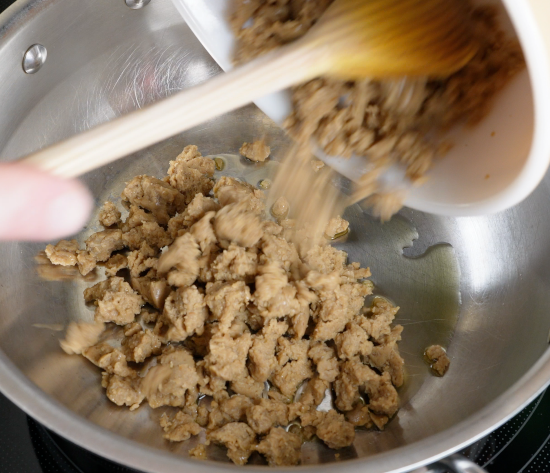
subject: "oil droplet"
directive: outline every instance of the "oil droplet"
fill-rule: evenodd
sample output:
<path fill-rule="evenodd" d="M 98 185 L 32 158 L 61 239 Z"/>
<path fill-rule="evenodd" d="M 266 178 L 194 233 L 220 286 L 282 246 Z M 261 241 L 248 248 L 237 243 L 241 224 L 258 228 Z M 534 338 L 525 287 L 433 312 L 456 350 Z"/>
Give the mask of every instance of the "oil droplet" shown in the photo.
<path fill-rule="evenodd" d="M 334 235 L 335 236 L 330 239 L 332 240 L 336 240 L 343 237 L 349 233 L 349 226 L 347 229 L 341 232 Z"/>
<path fill-rule="evenodd" d="M 270 188 L 272 184 L 270 180 L 268 179 L 263 179 L 259 181 L 258 186 L 260 188 L 266 190 Z"/>
<path fill-rule="evenodd" d="M 288 433 L 289 432 L 299 435 L 302 429 L 302 427 L 298 422 L 294 421 L 293 421 L 285 427 L 285 429 Z"/>
<path fill-rule="evenodd" d="M 337 240 L 345 236 L 349 233 L 349 226 L 347 229 L 341 232 L 337 233 L 333 236 L 332 237 L 328 235 L 325 232 L 324 236 L 327 240 L 331 240 L 332 241 Z"/>
<path fill-rule="evenodd" d="M 262 398 L 268 399 L 269 397 L 268 392 L 269 392 L 271 388 L 271 384 L 269 381 L 265 381 L 264 384 L 264 388 L 262 392 Z"/>
<path fill-rule="evenodd" d="M 374 290 L 375 285 L 374 284 L 371 280 L 367 279 L 364 279 L 362 282 L 362 284 L 370 288 L 371 291 Z"/>
<path fill-rule="evenodd" d="M 214 157 L 215 167 L 217 171 L 222 171 L 225 167 L 225 160 L 220 157 Z"/>
<path fill-rule="evenodd" d="M 423 353 L 426 347 L 436 344 L 447 346 L 451 344 L 460 309 L 460 271 L 459 260 L 452 246 L 444 243 L 433 245 L 423 239 L 424 227 L 417 228 L 403 216 L 398 215 L 383 224 L 362 210 L 360 205 L 349 207 L 342 216 L 353 230 L 348 238 L 332 242 L 336 248 L 348 252 L 348 260 L 361 263 L 361 267 L 369 267 L 372 273 L 371 279 L 375 286 L 375 294 L 386 298 L 399 308 L 394 323 L 404 326 L 403 337 L 398 347 L 405 361 L 406 379 L 399 393 L 404 405 L 422 388 L 425 380 L 432 377 L 423 360 Z M 436 241 L 445 242 L 445 235 L 435 235 Z"/>

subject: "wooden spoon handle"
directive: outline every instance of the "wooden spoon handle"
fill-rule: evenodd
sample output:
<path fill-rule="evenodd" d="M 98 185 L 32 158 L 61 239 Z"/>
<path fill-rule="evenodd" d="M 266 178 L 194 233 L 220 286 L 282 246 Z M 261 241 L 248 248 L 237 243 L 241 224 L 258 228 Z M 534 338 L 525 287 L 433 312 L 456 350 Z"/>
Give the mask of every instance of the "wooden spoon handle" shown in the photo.
<path fill-rule="evenodd" d="M 27 156 L 21 162 L 33 165 L 62 177 L 76 177 L 139 150 L 163 140 L 215 117 L 243 106 L 260 97 L 312 78 L 322 72 L 319 68 L 319 50 L 311 47 L 306 43 L 297 43 L 278 49 L 227 73 L 219 75 L 203 84 L 177 93 L 158 102 L 96 127 Z"/>

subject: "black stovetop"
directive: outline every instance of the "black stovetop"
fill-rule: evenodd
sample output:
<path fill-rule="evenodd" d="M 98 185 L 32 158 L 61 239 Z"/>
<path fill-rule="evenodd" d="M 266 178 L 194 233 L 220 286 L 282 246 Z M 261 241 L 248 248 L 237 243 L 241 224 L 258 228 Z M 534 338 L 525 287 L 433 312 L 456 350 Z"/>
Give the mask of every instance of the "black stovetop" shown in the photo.
<path fill-rule="evenodd" d="M 113 463 L 79 447 L 50 431 L 31 418 L 0 394 L 0 473 L 139 473 L 134 470 Z M 541 395 L 523 411 L 492 434 L 467 448 L 462 453 L 478 463 L 490 473 L 550 473 L 550 388 Z"/>
<path fill-rule="evenodd" d="M 113 463 L 81 448 L 50 431 L 27 415 L 0 393 L 0 473 L 140 473 L 133 470 Z"/>

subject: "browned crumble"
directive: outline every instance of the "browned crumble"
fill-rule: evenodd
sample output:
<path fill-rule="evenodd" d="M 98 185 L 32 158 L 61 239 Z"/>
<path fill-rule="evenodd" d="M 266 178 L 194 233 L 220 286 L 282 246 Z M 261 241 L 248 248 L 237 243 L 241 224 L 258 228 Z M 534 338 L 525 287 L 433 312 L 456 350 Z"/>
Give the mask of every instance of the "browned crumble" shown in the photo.
<path fill-rule="evenodd" d="M 349 222 L 343 219 L 339 216 L 338 216 L 331 219 L 325 229 L 325 235 L 330 238 L 334 238 L 338 235 L 342 235 L 348 230 L 349 226 Z"/>
<path fill-rule="evenodd" d="M 214 186 L 210 180 L 212 159 L 202 157 L 195 147 L 187 147 L 171 165 L 165 180 L 141 175 L 129 182 L 121 195 L 129 210 L 127 218 L 87 238 L 85 251 L 73 241 L 49 245 L 47 255 L 53 263 L 78 265 L 78 252 L 89 254 L 92 268 L 104 261 L 107 278 L 83 291 L 86 303 L 95 305 L 95 323 L 72 323 L 61 346 L 69 353 L 80 353 L 103 371 L 102 384 L 111 402 L 135 410 L 145 401 L 153 408 L 172 406 L 180 409 L 173 415 L 164 414 L 159 421 L 166 440 L 181 443 L 205 429 L 208 441 L 226 446 L 229 459 L 243 465 L 255 450 L 263 455 L 271 466 L 294 465 L 300 463 L 302 443 L 316 436 L 331 448 L 341 449 L 354 443 L 356 425 L 382 429 L 399 408 L 397 389 L 403 382 L 403 362 L 397 347 L 403 327 L 391 325 L 398 309 L 382 298 L 375 298 L 372 307 L 364 308 L 365 297 L 373 291 L 367 280 L 371 272 L 357 263 L 347 263 L 347 254 L 330 246 L 324 236 L 303 235 L 300 227 L 287 218 L 278 223 L 268 220 L 262 192 L 233 178 L 221 177 Z M 337 410 L 322 412 L 316 409 L 328 391 L 333 391 Z M 118 345 L 111 345 L 109 336 L 102 337 L 103 326 L 120 325 Z M 339 216 L 331 225 L 334 232 L 349 225 Z M 205 446 L 198 446 L 189 455 L 204 458 Z M 198 402 L 204 396 L 209 396 L 211 403 Z"/>
<path fill-rule="evenodd" d="M 425 356 L 430 365 L 430 367 L 436 375 L 441 377 L 446 374 L 450 365 L 450 360 L 447 355 L 445 349 L 439 345 L 432 345 L 425 350 Z"/>
<path fill-rule="evenodd" d="M 206 460 L 207 458 L 206 445 L 204 444 L 200 444 L 193 448 L 188 451 L 190 457 L 201 460 Z"/>
<path fill-rule="evenodd" d="M 266 145 L 264 139 L 249 143 L 244 142 L 239 151 L 241 155 L 253 161 L 258 162 L 264 162 L 269 156 L 271 151 L 269 146 Z"/>
<path fill-rule="evenodd" d="M 105 227 L 110 227 L 119 223 L 120 223 L 121 213 L 117 208 L 113 202 L 107 200 L 104 204 L 99 214 L 99 223 Z"/>

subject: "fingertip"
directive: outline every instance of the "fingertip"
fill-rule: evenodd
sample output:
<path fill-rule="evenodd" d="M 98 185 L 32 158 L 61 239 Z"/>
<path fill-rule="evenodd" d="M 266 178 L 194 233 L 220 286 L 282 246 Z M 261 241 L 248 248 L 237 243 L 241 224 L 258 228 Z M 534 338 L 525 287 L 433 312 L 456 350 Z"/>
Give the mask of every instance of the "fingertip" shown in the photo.
<path fill-rule="evenodd" d="M 76 233 L 82 229 L 86 222 L 93 206 L 93 199 L 87 188 L 80 181 L 60 178 L 35 168 L 18 164 L 1 164 L 0 169 L 0 240 L 15 240 L 42 241 L 62 238 Z"/>
<path fill-rule="evenodd" d="M 47 239 L 47 240 L 59 238 L 74 234 L 80 231 L 87 222 L 93 206 L 93 200 L 88 190 L 83 184 L 76 180 L 64 181 L 64 189 L 60 190 L 58 195 L 53 197 L 48 203 L 45 212 L 46 219 L 43 226 L 43 230 L 40 233 L 40 239 Z"/>

